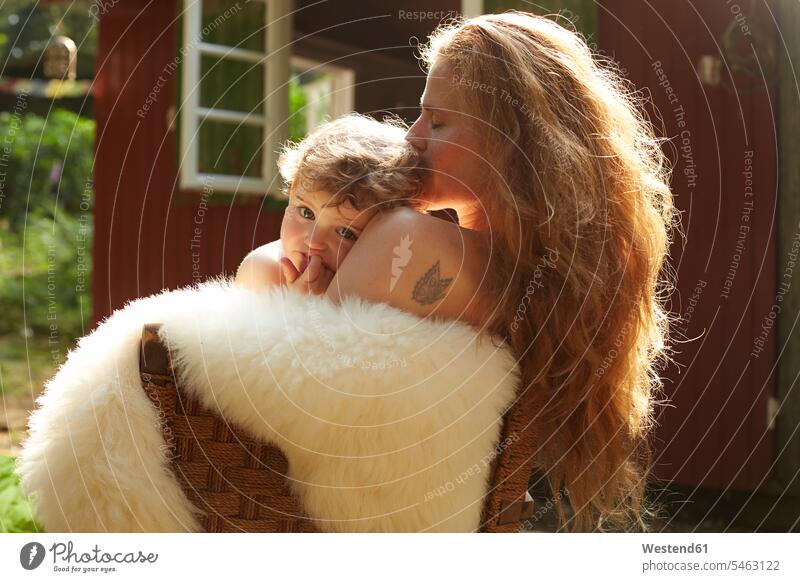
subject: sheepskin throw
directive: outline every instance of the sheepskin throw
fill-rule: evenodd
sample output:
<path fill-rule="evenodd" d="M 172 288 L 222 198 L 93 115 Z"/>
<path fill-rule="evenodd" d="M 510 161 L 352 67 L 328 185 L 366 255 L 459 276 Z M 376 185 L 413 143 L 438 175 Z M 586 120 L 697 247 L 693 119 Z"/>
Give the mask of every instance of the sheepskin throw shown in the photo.
<path fill-rule="evenodd" d="M 255 293 L 235 286 L 226 278 L 133 301 L 107 318 L 92 334 L 82 338 L 38 399 L 18 465 L 25 492 L 35 496 L 40 521 L 48 531 L 170 532 L 198 530 L 197 511 L 185 497 L 171 469 L 156 409 L 143 390 L 139 374 L 139 344 L 144 323 L 162 323 L 160 337 L 169 346 L 183 387 L 205 405 L 257 439 L 276 444 L 287 455 L 291 486 L 309 516 L 323 520 L 327 531 L 370 532 L 477 531 L 504 412 L 514 401 L 519 373 L 509 347 L 463 323 L 419 317 L 386 305 L 349 298 L 337 306 L 324 298 L 275 289 Z"/>

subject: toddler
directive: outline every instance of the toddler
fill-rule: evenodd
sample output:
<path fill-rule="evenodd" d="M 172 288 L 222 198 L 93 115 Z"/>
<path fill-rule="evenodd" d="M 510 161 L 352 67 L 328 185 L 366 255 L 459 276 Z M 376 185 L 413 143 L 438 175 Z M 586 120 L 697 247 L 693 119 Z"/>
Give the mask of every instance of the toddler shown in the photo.
<path fill-rule="evenodd" d="M 405 141 L 405 131 L 401 124 L 390 121 L 381 122 L 360 114 L 351 114 L 322 125 L 298 144 L 290 144 L 283 151 L 278 162 L 289 200 L 281 225 L 280 239 L 262 246 L 250 252 L 238 269 L 235 283 L 256 290 L 275 285 L 288 286 L 305 293 L 323 294 L 338 268 L 370 220 L 379 212 L 399 206 L 421 207 L 421 203 L 414 198 L 421 184 L 416 151 Z"/>

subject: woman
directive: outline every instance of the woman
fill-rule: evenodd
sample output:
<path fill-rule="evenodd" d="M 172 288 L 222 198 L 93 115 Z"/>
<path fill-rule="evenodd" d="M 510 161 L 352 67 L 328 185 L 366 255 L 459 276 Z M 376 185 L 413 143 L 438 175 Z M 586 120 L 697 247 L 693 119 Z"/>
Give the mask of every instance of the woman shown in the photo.
<path fill-rule="evenodd" d="M 628 85 L 614 71 L 598 66 L 583 39 L 549 20 L 521 12 L 487 15 L 437 29 L 422 52 L 429 71 L 420 115 L 406 137 L 419 152 L 427 176 L 423 195 L 430 210 L 452 208 L 458 213 L 459 225 L 401 207 L 371 221 L 334 277 L 326 293 L 334 302 L 351 293 L 375 302 L 384 302 L 417 314 L 463 320 L 509 342 L 518 355 L 522 374 L 521 395 L 538 410 L 537 467 L 546 475 L 552 492 L 568 491 L 575 530 L 646 527 L 644 497 L 654 390 L 659 389 L 658 365 L 665 358 L 668 317 L 662 305 L 667 284 L 658 278 L 668 251 L 674 215 L 665 158 Z M 562 525 L 567 520 L 557 495 L 556 505 Z"/>

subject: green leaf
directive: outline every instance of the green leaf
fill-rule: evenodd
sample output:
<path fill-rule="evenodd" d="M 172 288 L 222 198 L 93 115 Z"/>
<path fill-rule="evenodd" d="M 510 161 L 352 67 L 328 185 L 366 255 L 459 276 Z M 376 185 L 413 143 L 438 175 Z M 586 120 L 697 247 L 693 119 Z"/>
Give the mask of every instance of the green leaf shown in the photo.
<path fill-rule="evenodd" d="M 16 461 L 14 457 L 0 456 L 0 533 L 15 533 L 36 532 L 40 533 L 44 531 L 41 525 L 36 521 L 34 504 L 24 496 L 18 477 L 15 472 Z"/>

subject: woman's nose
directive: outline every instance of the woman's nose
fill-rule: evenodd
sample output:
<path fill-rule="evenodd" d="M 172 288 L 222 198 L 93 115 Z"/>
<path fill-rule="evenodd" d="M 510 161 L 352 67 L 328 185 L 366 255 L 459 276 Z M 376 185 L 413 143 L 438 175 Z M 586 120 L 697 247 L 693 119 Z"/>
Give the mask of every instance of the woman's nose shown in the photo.
<path fill-rule="evenodd" d="M 427 140 L 420 135 L 421 115 L 414 124 L 408 129 L 406 136 L 406 141 L 420 153 L 425 151 L 427 144 Z"/>

